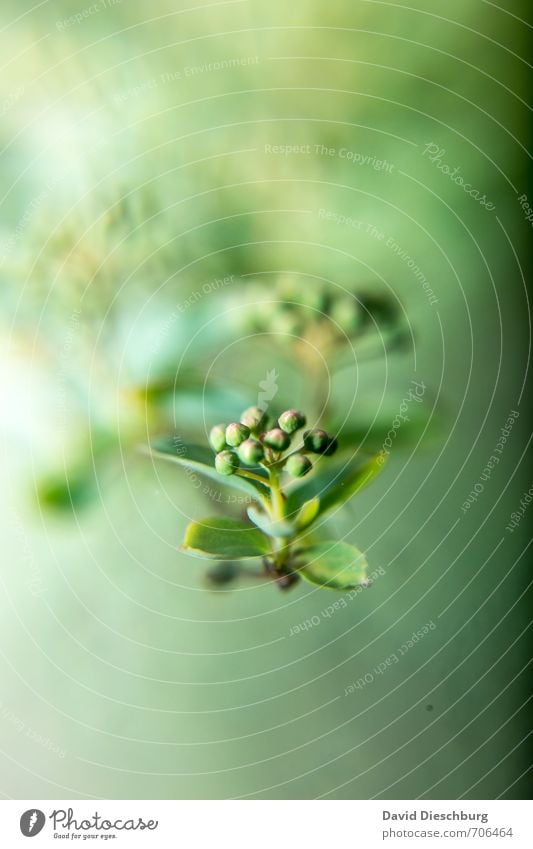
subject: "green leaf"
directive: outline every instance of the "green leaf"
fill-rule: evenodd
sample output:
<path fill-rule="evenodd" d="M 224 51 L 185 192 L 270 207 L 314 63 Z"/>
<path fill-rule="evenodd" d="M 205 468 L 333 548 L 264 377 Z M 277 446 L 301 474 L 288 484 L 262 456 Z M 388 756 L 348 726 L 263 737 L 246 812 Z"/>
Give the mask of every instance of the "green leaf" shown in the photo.
<path fill-rule="evenodd" d="M 214 481 L 221 486 L 226 485 L 255 496 L 260 495 L 264 497 L 269 497 L 269 490 L 266 476 L 264 485 L 258 481 L 242 477 L 238 474 L 222 477 L 216 470 L 214 466 L 214 454 L 210 448 L 187 443 L 179 437 L 156 440 L 151 447 L 151 453 L 163 459 L 170 460 L 177 464 Z M 258 474 L 261 472 L 254 468 L 254 472 Z"/>
<path fill-rule="evenodd" d="M 345 590 L 353 588 L 362 583 L 366 577 L 367 562 L 365 555 L 352 545 L 342 542 L 329 541 L 314 545 L 304 551 L 305 565 L 299 569 L 299 573 L 311 583 L 334 590 Z"/>
<path fill-rule="evenodd" d="M 282 520 L 273 521 L 267 513 L 260 511 L 252 506 L 247 509 L 247 513 L 251 521 L 264 533 L 271 537 L 278 538 L 287 538 L 295 535 L 297 529 L 292 523 Z"/>
<path fill-rule="evenodd" d="M 320 500 L 318 496 L 316 496 L 303 503 L 295 519 L 295 524 L 298 530 L 303 530 L 311 524 L 319 514 L 320 508 Z"/>
<path fill-rule="evenodd" d="M 401 326 L 392 326 L 390 327 L 381 327 L 378 331 L 375 327 L 371 329 L 356 342 L 358 357 L 371 359 L 384 356 L 389 355 L 395 351 L 409 351 L 410 346 L 412 346 L 412 337 L 408 328 Z"/>
<path fill-rule="evenodd" d="M 51 472 L 38 481 L 36 488 L 37 499 L 43 508 L 65 513 L 78 511 L 85 508 L 99 497 L 99 483 L 112 466 L 113 453 L 118 449 L 119 443 L 116 433 L 95 428 L 89 431 L 85 445 L 80 446 L 76 456 L 76 461 L 68 465 L 66 469 Z"/>
<path fill-rule="evenodd" d="M 433 441 L 442 438 L 444 431 L 442 418 L 427 408 L 422 406 L 409 410 L 409 421 L 401 422 L 401 427 L 394 429 L 392 424 L 396 414 L 392 414 L 384 420 L 377 420 L 355 424 L 342 425 L 343 442 L 354 447 L 361 446 L 363 451 L 370 453 L 379 451 L 390 436 L 392 439 L 392 452 L 395 446 L 403 448 L 413 445 L 423 437 L 426 445 L 429 440 Z M 342 426 L 333 424 L 329 427 L 334 433 L 336 428 Z"/>
<path fill-rule="evenodd" d="M 318 469 L 306 478 L 306 483 L 289 491 L 287 502 L 287 516 L 292 519 L 307 501 L 318 497 L 320 501 L 319 508 L 314 518 L 317 518 L 337 505 L 346 501 L 370 482 L 380 472 L 383 465 L 383 458 L 378 455 L 371 458 L 357 454 L 352 457 L 333 462 L 326 457 L 322 460 Z"/>
<path fill-rule="evenodd" d="M 40 481 L 37 488 L 37 496 L 42 507 L 58 511 L 75 511 L 85 507 L 96 498 L 98 491 L 93 468 L 88 468 L 84 470 L 72 470 L 66 475 L 49 476 Z"/>
<path fill-rule="evenodd" d="M 178 394 L 192 389 L 202 393 L 205 376 L 199 369 L 181 367 L 178 376 L 173 369 L 166 375 L 161 374 L 147 383 L 130 387 L 126 393 L 131 397 L 149 403 L 158 403 L 174 397 Z"/>
<path fill-rule="evenodd" d="M 216 517 L 189 524 L 186 531 L 183 545 L 183 549 L 201 556 L 223 560 L 235 560 L 256 557 L 261 557 L 270 553 L 271 549 L 267 537 L 259 530 L 252 527 L 247 523 L 228 518 Z"/>

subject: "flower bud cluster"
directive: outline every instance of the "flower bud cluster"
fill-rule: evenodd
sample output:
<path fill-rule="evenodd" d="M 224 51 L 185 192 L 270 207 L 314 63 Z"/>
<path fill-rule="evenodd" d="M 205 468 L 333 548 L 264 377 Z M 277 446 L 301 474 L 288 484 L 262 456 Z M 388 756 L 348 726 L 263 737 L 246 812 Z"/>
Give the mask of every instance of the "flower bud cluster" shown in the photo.
<path fill-rule="evenodd" d="M 250 407 L 243 412 L 239 421 L 226 424 L 217 424 L 211 430 L 209 436 L 210 445 L 216 453 L 215 468 L 222 475 L 231 475 L 236 473 L 241 466 L 253 467 L 260 465 L 266 468 L 275 464 L 278 469 L 285 469 L 291 477 L 302 477 L 312 469 L 312 462 L 307 455 L 312 454 L 331 456 L 337 448 L 337 439 L 319 428 L 303 432 L 303 443 L 297 450 L 289 452 L 293 438 L 306 425 L 306 417 L 298 410 L 290 409 L 283 412 L 275 422 L 269 421 L 265 412 L 258 407 Z"/>
<path fill-rule="evenodd" d="M 315 280 L 302 282 L 302 278 L 286 276 L 279 279 L 274 289 L 258 284 L 248 286 L 249 300 L 244 312 L 239 312 L 240 329 L 247 332 L 274 333 L 312 340 L 320 339 L 323 345 L 343 344 L 347 338 L 355 338 L 370 330 L 375 331 L 379 326 L 398 323 L 398 311 L 395 303 L 384 293 L 360 293 L 356 295 L 344 289 L 332 290 L 330 285 L 324 285 Z"/>

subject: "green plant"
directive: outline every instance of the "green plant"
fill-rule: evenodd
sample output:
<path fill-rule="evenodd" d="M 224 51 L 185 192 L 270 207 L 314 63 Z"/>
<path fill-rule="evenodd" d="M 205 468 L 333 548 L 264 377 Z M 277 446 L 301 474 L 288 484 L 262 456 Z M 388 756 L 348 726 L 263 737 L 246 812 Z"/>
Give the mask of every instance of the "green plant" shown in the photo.
<path fill-rule="evenodd" d="M 385 350 L 401 349 L 409 339 L 409 329 L 397 302 L 387 291 L 351 291 L 315 281 L 310 284 L 297 276 L 283 275 L 273 283 L 253 283 L 248 286 L 245 300 L 240 294 L 239 309 L 235 310 L 234 319 L 240 332 L 275 333 L 292 358 L 296 357 L 302 364 L 307 365 L 313 348 L 318 348 L 329 361 L 338 359 L 355 344 L 359 346 L 364 343 L 370 356 L 382 356 Z"/>
<path fill-rule="evenodd" d="M 184 443 L 179 437 L 157 441 L 152 447 L 155 454 L 173 460 L 193 473 L 221 482 L 221 474 L 225 483 L 244 493 L 249 504 L 244 518 L 219 516 L 191 522 L 185 532 L 183 549 L 195 555 L 225 562 L 260 558 L 262 565 L 259 574 L 268 575 L 284 589 L 294 585 L 301 577 L 322 587 L 344 591 L 365 582 L 367 559 L 357 548 L 347 542 L 319 538 L 316 530 L 328 512 L 341 505 L 373 479 L 383 466 L 380 456 L 365 456 L 348 446 L 343 448 L 335 437 L 323 430 L 315 428 L 301 432 L 306 423 L 305 415 L 295 410 L 286 410 L 277 421 L 270 421 L 260 408 L 250 408 L 242 414 L 240 422 L 214 425 L 208 438 L 215 455 L 206 447 Z"/>
<path fill-rule="evenodd" d="M 374 286 L 365 288 L 358 284 L 356 289 L 332 286 L 330 282 L 306 279 L 303 275 L 284 273 L 272 280 L 249 282 L 244 290 L 229 292 L 226 297 L 231 307 L 228 314 L 236 333 L 253 336 L 255 345 L 271 344 L 274 337 L 278 352 L 292 367 L 296 363 L 311 390 L 309 400 L 310 408 L 333 430 L 339 417 L 335 397 L 331 397 L 331 379 L 345 369 L 384 357 L 408 351 L 413 341 L 412 331 L 400 302 L 387 290 Z"/>

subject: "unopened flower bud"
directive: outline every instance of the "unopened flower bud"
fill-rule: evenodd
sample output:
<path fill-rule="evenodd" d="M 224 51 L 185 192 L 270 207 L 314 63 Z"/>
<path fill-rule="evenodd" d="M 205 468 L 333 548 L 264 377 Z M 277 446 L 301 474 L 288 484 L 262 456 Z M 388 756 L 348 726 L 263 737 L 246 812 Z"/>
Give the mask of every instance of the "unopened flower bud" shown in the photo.
<path fill-rule="evenodd" d="M 263 440 L 266 445 L 276 451 L 282 451 L 288 448 L 291 440 L 289 435 L 279 428 L 274 428 L 264 434 Z"/>
<path fill-rule="evenodd" d="M 230 446 L 235 447 L 239 446 L 250 434 L 250 428 L 239 422 L 233 422 L 226 427 L 225 436 L 226 443 Z"/>
<path fill-rule="evenodd" d="M 224 450 L 216 455 L 215 460 L 215 466 L 218 473 L 227 476 L 234 474 L 237 470 L 239 466 L 239 458 L 235 452 L 228 450 Z"/>
<path fill-rule="evenodd" d="M 359 296 L 359 301 L 362 305 L 366 313 L 366 321 L 372 325 L 384 323 L 393 324 L 398 320 L 398 309 L 396 304 L 388 294 L 382 293 L 367 293 Z"/>
<path fill-rule="evenodd" d="M 303 319 L 302 309 L 295 309 L 293 305 L 289 304 L 280 304 L 269 325 L 269 330 L 274 333 L 285 335 L 299 335 L 302 329 L 302 317 Z"/>
<path fill-rule="evenodd" d="M 333 303 L 330 310 L 330 316 L 348 336 L 354 334 L 358 329 L 362 322 L 361 309 L 356 299 L 353 295 L 346 294 L 336 298 Z"/>
<path fill-rule="evenodd" d="M 327 446 L 323 452 L 324 456 L 331 456 L 337 451 L 338 445 L 337 438 L 330 436 L 329 438 L 329 442 Z"/>
<path fill-rule="evenodd" d="M 337 440 L 322 429 L 315 429 L 310 431 L 305 431 L 303 439 L 305 448 L 310 452 L 327 456 L 331 456 L 337 450 Z"/>
<path fill-rule="evenodd" d="M 226 428 L 225 424 L 216 424 L 211 430 L 209 434 L 209 441 L 211 446 L 215 452 L 219 452 L 223 450 L 226 446 L 226 438 L 225 434 Z"/>
<path fill-rule="evenodd" d="M 292 434 L 306 424 L 306 418 L 301 412 L 292 409 L 284 412 L 280 415 L 278 422 L 281 429 L 288 434 Z"/>
<path fill-rule="evenodd" d="M 242 414 L 240 418 L 241 422 L 253 432 L 256 432 L 261 429 L 265 421 L 265 412 L 257 406 L 253 406 L 246 409 Z"/>
<path fill-rule="evenodd" d="M 292 477 L 301 477 L 308 473 L 312 467 L 312 463 L 307 456 L 300 454 L 294 454 L 289 457 L 286 463 L 285 468 Z"/>
<path fill-rule="evenodd" d="M 248 438 L 239 446 L 238 453 L 240 460 L 245 464 L 251 466 L 258 464 L 264 458 L 264 449 L 261 443 L 257 440 L 252 438 Z"/>

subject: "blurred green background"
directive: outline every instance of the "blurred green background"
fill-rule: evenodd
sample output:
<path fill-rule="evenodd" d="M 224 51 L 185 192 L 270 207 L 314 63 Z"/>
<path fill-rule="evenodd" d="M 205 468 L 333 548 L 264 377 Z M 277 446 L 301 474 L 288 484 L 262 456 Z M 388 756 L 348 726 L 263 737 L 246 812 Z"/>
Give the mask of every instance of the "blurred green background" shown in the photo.
<path fill-rule="evenodd" d="M 525 245 L 531 230 L 518 198 L 527 193 L 527 4 L 454 1 L 441 8 L 431 3 L 247 0 L 211 3 L 45 2 L 35 6 L 4 0 L 0 31 L 3 72 L 0 76 L 0 292 L 4 394 L 1 410 L 3 454 L 0 649 L 0 793 L 12 798 L 524 798 L 527 784 L 528 628 L 527 512 L 514 532 L 505 529 L 531 483 L 524 461 L 528 441 L 524 388 L 530 339 Z M 428 418 L 440 424 L 394 446 L 384 475 L 330 522 L 330 531 L 360 546 L 379 578 L 332 614 L 338 595 L 306 585 L 286 594 L 250 581 L 224 593 L 206 588 L 204 563 L 177 551 L 187 520 L 206 514 L 206 500 L 179 469 L 152 461 L 137 448 L 167 430 L 204 440 L 206 428 L 256 402 L 259 382 L 276 369 L 279 407 L 312 405 L 314 387 L 285 349 L 286 329 L 259 334 L 246 330 L 246 299 L 258 283 L 268 291 L 289 274 L 306 294 L 321 283 L 335 291 L 385 291 L 396 301 L 412 332 L 408 346 L 373 359 L 347 352 L 346 367 L 334 374 L 319 349 L 313 354 L 339 419 L 356 428 L 389 427 L 414 379 L 425 383 Z M 498 462 L 471 507 L 460 509 L 482 476 L 512 410 L 519 412 Z M 430 621 L 436 625 L 381 675 L 375 671 Z M 306 619 L 318 624 L 293 633 Z"/>

